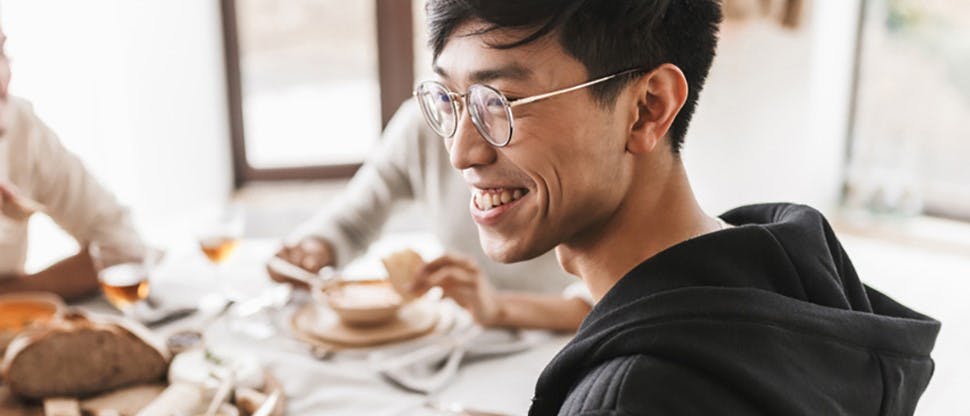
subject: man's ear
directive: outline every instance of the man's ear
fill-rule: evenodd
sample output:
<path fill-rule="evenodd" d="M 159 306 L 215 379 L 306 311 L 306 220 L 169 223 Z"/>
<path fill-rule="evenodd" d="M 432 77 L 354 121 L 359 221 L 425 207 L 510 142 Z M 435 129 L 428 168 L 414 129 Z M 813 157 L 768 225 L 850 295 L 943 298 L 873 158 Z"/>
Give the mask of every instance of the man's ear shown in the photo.
<path fill-rule="evenodd" d="M 647 153 L 656 148 L 666 136 L 673 122 L 683 106 L 687 98 L 689 88 L 684 74 L 677 66 L 668 63 L 662 65 L 641 77 L 632 87 L 633 96 L 631 112 L 633 116 L 627 144 L 627 151 L 634 153 Z"/>

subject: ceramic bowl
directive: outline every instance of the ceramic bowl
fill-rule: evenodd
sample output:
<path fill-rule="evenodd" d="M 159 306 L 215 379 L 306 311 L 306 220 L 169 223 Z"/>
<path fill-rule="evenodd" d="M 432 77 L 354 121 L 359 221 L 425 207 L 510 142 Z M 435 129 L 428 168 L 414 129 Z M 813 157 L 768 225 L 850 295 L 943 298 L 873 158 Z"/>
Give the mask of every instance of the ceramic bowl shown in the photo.
<path fill-rule="evenodd" d="M 9 343 L 17 334 L 34 326 L 41 325 L 54 319 L 63 312 L 65 307 L 63 302 L 58 296 L 47 293 L 20 293 L 0 296 L 0 358 Z"/>
<path fill-rule="evenodd" d="M 390 322 L 396 318 L 399 311 L 405 302 L 388 281 L 383 279 L 369 279 L 367 280 L 342 280 L 326 289 L 318 302 L 323 303 L 335 312 L 342 322 L 348 326 L 376 326 Z"/>

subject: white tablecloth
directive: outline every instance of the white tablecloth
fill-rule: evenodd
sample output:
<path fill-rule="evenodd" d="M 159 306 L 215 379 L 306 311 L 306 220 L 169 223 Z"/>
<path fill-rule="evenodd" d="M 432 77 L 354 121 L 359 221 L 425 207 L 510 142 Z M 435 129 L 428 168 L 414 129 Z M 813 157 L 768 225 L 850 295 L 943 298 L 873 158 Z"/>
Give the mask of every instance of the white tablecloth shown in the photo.
<path fill-rule="evenodd" d="M 428 399 L 441 403 L 460 403 L 468 408 L 515 415 L 527 413 L 537 377 L 544 366 L 569 339 L 569 335 L 548 335 L 532 349 L 517 354 L 469 362 L 462 366 L 453 382 L 432 397 L 404 391 L 383 379 L 359 353 L 339 353 L 331 359 L 319 360 L 310 355 L 308 346 L 288 338 L 280 328 L 285 320 L 285 309 L 272 319 L 279 326 L 277 335 L 267 338 L 254 337 L 238 331 L 229 331 L 226 318 L 213 322 L 205 332 L 206 343 L 218 349 L 256 358 L 271 370 L 282 383 L 288 400 L 288 415 L 381 415 L 422 414 L 412 412 Z M 152 277 L 153 296 L 169 305 L 193 305 L 216 292 L 215 270 L 195 247 L 184 247 L 168 253 L 165 262 Z M 264 269 L 265 260 L 276 250 L 278 242 L 267 240 L 246 240 L 218 273 L 246 296 L 254 296 L 274 288 Z M 419 241 L 418 251 L 430 258 L 438 251 L 427 239 L 405 235 L 390 238 L 375 246 L 378 253 L 399 246 L 403 240 L 412 245 Z M 204 314 L 198 315 L 160 327 L 156 330 L 162 337 L 183 328 L 197 326 L 206 320 Z M 381 272 L 381 265 L 371 255 L 348 267 L 348 273 L 359 275 Z M 82 307 L 99 312 L 110 312 L 111 308 L 103 300 L 87 301 Z"/>

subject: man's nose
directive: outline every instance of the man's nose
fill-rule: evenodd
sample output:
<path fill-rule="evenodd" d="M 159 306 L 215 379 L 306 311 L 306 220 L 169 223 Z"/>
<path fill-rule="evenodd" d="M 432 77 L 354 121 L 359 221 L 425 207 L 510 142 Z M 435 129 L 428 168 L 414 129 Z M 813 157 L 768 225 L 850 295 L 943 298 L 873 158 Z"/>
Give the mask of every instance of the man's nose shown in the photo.
<path fill-rule="evenodd" d="M 493 163 L 497 156 L 497 149 L 485 141 L 474 125 L 467 110 L 459 112 L 458 126 L 455 133 L 448 148 L 450 156 L 450 162 L 455 169 L 460 170 L 486 165 Z"/>

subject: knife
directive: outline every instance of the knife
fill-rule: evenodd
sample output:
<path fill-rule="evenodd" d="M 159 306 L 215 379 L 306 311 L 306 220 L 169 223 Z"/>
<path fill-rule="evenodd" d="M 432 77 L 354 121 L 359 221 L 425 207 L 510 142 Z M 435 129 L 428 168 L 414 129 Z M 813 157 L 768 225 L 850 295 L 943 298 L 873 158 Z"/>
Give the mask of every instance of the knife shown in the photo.
<path fill-rule="evenodd" d="M 153 328 L 159 327 L 167 324 L 193 315 L 198 312 L 198 307 L 186 307 L 177 309 L 167 312 L 160 317 L 143 322 L 146 327 Z"/>

